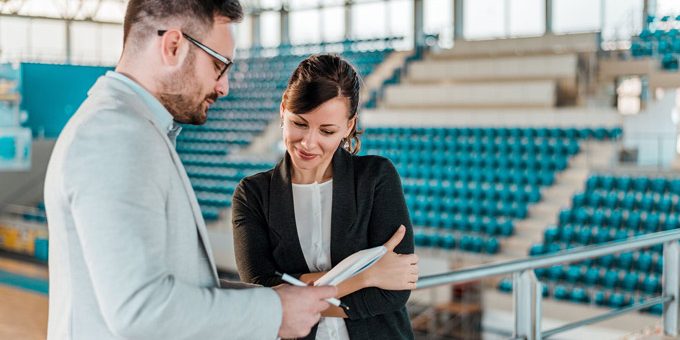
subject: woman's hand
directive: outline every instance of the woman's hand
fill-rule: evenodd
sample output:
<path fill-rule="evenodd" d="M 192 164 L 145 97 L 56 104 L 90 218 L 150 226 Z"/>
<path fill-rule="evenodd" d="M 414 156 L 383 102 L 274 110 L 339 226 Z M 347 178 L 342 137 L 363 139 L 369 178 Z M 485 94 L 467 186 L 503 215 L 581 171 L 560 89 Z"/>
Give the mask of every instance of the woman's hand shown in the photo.
<path fill-rule="evenodd" d="M 401 242 L 405 234 L 405 228 L 402 224 L 395 233 L 384 245 L 387 249 L 387 252 L 380 260 L 359 275 L 362 275 L 366 286 L 379 288 L 387 290 L 410 290 L 415 289 L 419 273 L 418 266 L 418 256 L 414 254 L 398 254 L 393 251 L 396 246 Z"/>

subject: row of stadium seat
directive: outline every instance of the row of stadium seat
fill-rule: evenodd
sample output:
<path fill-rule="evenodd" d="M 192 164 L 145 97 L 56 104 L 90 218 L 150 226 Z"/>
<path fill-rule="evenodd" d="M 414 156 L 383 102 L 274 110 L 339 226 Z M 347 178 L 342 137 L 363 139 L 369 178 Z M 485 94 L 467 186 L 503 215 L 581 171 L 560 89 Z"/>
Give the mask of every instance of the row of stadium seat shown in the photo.
<path fill-rule="evenodd" d="M 291 46 L 281 45 L 279 54 L 275 56 L 258 56 L 253 53 L 245 53 L 246 58 L 238 60 L 235 65 L 235 69 L 239 70 L 243 68 L 252 69 L 272 69 L 293 68 L 310 53 L 295 54 L 291 51 L 286 51 L 286 48 L 291 48 Z M 345 58 L 349 60 L 354 64 L 374 64 L 379 63 L 395 50 L 386 46 L 384 48 L 376 50 L 352 50 L 351 45 L 342 51 L 327 53 L 339 53 Z M 328 44 L 322 41 L 322 43 L 309 45 L 311 47 L 324 47 L 335 43 Z M 348 41 L 352 44 L 356 44 L 356 41 Z M 305 46 L 297 46 L 296 48 L 301 47 Z"/>
<path fill-rule="evenodd" d="M 248 144 L 256 137 L 256 134 L 252 132 L 226 132 L 204 131 L 194 130 L 196 131 L 186 131 L 179 135 L 178 142 L 188 142 L 219 143 L 225 143 Z"/>
<path fill-rule="evenodd" d="M 502 158 L 502 156 L 517 158 L 531 158 L 535 159 L 553 154 L 564 155 L 573 155 L 579 152 L 579 143 L 575 140 L 563 144 L 560 139 L 555 143 L 546 142 L 538 144 L 533 141 L 529 142 L 524 142 L 509 140 L 499 140 L 497 143 L 493 142 L 482 143 L 481 141 L 470 143 L 461 143 L 457 141 L 444 141 L 426 140 L 428 141 L 409 139 L 397 141 L 393 139 L 369 138 L 362 144 L 368 150 L 380 149 L 399 148 L 400 150 L 415 151 L 430 150 L 437 151 L 437 154 L 423 155 L 411 155 L 415 157 L 433 161 L 442 160 L 449 160 L 453 157 L 466 157 L 471 158 L 470 153 L 482 154 L 486 157 Z"/>
<path fill-rule="evenodd" d="M 636 38 L 645 41 L 661 41 L 667 39 L 673 40 L 680 37 L 680 31 L 676 28 L 665 29 L 661 28 L 657 29 L 645 28 L 639 34 Z"/>
<path fill-rule="evenodd" d="M 205 160 L 190 160 L 184 161 L 185 166 L 198 166 L 210 168 L 228 169 L 232 169 L 241 170 L 245 172 L 249 172 L 252 170 L 267 169 L 273 166 L 273 162 L 259 161 L 240 161 L 220 160 L 214 161 L 216 160 L 207 159 Z"/>
<path fill-rule="evenodd" d="M 596 266 L 575 265 L 563 266 L 560 265 L 547 268 L 540 268 L 535 270 L 535 274 L 539 280 L 543 280 L 554 283 L 577 286 L 583 288 L 596 288 L 614 290 L 619 290 L 627 292 L 639 292 L 645 294 L 655 294 L 660 293 L 662 288 L 660 273 L 652 272 L 651 273 Z"/>
<path fill-rule="evenodd" d="M 297 65 L 299 63 L 286 64 L 282 64 L 274 62 L 265 69 L 260 69 L 251 67 L 244 69 L 235 68 L 232 73 L 232 79 L 249 83 L 253 83 L 265 81 L 286 82 Z M 367 75 L 373 72 L 374 68 L 377 66 L 376 61 L 381 62 L 383 59 L 371 59 L 366 61 L 371 63 L 369 64 L 355 64 L 355 69 L 362 75 Z M 252 85 L 255 89 L 259 88 L 255 85 Z M 301 62 L 304 58 L 300 58 Z"/>
<path fill-rule="evenodd" d="M 623 132 L 620 127 L 606 128 L 554 128 L 532 127 L 523 128 L 517 127 L 498 128 L 488 127 L 472 127 L 450 128 L 422 127 L 369 127 L 365 129 L 365 134 L 373 136 L 385 136 L 389 138 L 397 136 L 425 135 L 430 136 L 435 140 L 440 138 L 449 137 L 474 137 L 478 139 L 489 138 L 528 138 L 532 139 L 539 138 L 560 138 L 583 139 L 593 138 L 597 140 L 616 139 L 620 138 Z"/>
<path fill-rule="evenodd" d="M 613 308 L 621 308 L 629 306 L 635 303 L 641 303 L 650 298 L 657 295 L 629 293 L 612 291 L 608 289 L 589 289 L 577 286 L 561 284 L 542 285 L 542 295 L 544 298 L 552 296 L 556 300 L 585 304 L 589 304 L 594 303 L 595 305 Z M 512 279 L 506 278 L 499 282 L 498 287 L 500 291 L 509 293 L 512 292 Z M 643 312 L 658 315 L 662 314 L 663 308 L 663 304 L 658 304 L 649 308 L 641 310 Z"/>
<path fill-rule="evenodd" d="M 257 113 L 273 113 L 278 112 L 280 100 L 259 100 L 255 101 L 251 100 L 228 101 L 229 96 L 219 98 L 213 105 L 210 110 L 228 110 L 232 112 L 242 112 L 246 113 L 250 112 Z M 210 113 L 208 116 L 209 119 L 213 117 L 219 117 L 220 113 L 214 114 Z"/>
<path fill-rule="evenodd" d="M 533 182 L 531 186 L 518 186 L 515 184 L 479 185 L 475 185 L 469 181 L 464 180 L 454 185 L 449 181 L 425 181 L 421 179 L 416 181 L 406 177 L 403 181 L 403 188 L 407 203 L 413 203 L 415 207 L 433 207 L 449 209 L 454 209 L 456 205 L 460 204 L 459 200 L 466 200 L 475 202 L 488 200 L 493 201 L 509 201 L 523 203 L 535 203 L 539 201 L 541 197 L 540 191 L 535 186 Z M 433 199 L 427 199 L 429 195 Z"/>
<path fill-rule="evenodd" d="M 589 177 L 586 183 L 586 191 L 600 190 L 598 189 L 609 191 L 613 190 L 626 191 L 644 192 L 649 190 L 655 193 L 672 193 L 680 195 L 680 178 L 669 178 L 657 177 L 653 178 L 640 176 L 641 177 L 622 176 L 618 177 L 607 175 L 594 175 Z"/>
<path fill-rule="evenodd" d="M 573 246 L 577 246 L 602 243 L 617 240 L 621 240 L 633 236 L 659 231 L 659 229 L 650 230 L 642 229 L 631 229 L 620 227 L 597 226 L 579 225 L 565 225 L 567 226 L 553 227 L 546 229 L 544 235 L 546 244 L 544 249 L 553 249 L 560 250 L 565 248 L 560 245 L 565 244 Z M 670 230 L 675 228 L 670 228 L 671 224 L 664 224 L 662 230 Z"/>
<path fill-rule="evenodd" d="M 456 249 L 468 252 L 495 254 L 500 251 L 500 241 L 495 237 L 487 237 L 462 233 L 457 234 L 450 232 L 438 232 L 426 231 L 422 229 L 417 229 L 414 234 L 414 242 L 417 247 L 427 247 L 438 248 L 446 250 L 451 250 Z"/>
<path fill-rule="evenodd" d="M 526 209 L 526 205 L 516 206 L 508 204 L 508 206 L 515 209 L 495 216 L 485 211 L 475 211 L 471 207 L 469 211 L 462 209 L 455 213 L 443 213 L 433 210 L 414 210 L 411 216 L 413 224 L 417 226 L 425 226 L 437 228 L 444 230 L 456 230 L 462 232 L 469 232 L 473 234 L 484 234 L 492 236 L 499 236 L 508 237 L 514 235 L 514 227 L 513 218 L 522 219 L 521 214 L 526 215 L 526 210 L 519 211 L 521 208 Z"/>
<path fill-rule="evenodd" d="M 226 133 L 230 132 L 235 133 L 259 133 L 267 127 L 268 123 L 267 121 L 242 121 L 237 124 L 230 122 L 215 120 L 209 122 L 211 123 L 200 127 L 199 126 L 189 125 L 184 126 L 182 130 L 183 133 L 195 131 L 210 132 Z"/>
<path fill-rule="evenodd" d="M 572 205 L 575 209 L 584 208 L 594 208 L 619 209 L 628 210 L 637 209 L 646 212 L 658 211 L 663 213 L 678 212 L 679 197 L 675 194 L 640 193 L 611 191 L 592 191 L 575 195 L 572 199 Z"/>
<path fill-rule="evenodd" d="M 203 179 L 211 179 L 225 181 L 239 181 L 248 175 L 248 174 L 266 169 L 267 168 L 251 167 L 237 169 L 236 166 L 240 167 L 243 165 L 238 164 L 231 168 L 218 168 L 193 165 L 187 165 L 185 167 L 190 178 Z"/>
<path fill-rule="evenodd" d="M 584 260 L 579 264 L 587 267 L 598 266 L 608 269 L 616 268 L 624 270 L 636 270 L 641 272 L 654 273 L 661 273 L 663 268 L 663 258 L 657 247 L 635 252 L 628 252 L 603 256 L 595 259 Z M 564 243 L 553 242 L 547 245 L 543 244 L 538 244 L 532 245 L 529 252 L 530 256 L 536 256 L 559 252 L 565 249 Z"/>
<path fill-rule="evenodd" d="M 573 210 L 566 209 L 560 212 L 560 219 L 557 227 L 564 228 L 574 225 L 581 227 L 605 227 L 617 229 L 626 229 L 633 232 L 637 231 L 652 232 L 674 229 L 678 228 L 678 215 L 674 213 L 668 214 L 660 214 L 655 212 L 649 213 L 640 212 L 639 210 L 623 211 L 619 209 L 615 210 L 607 210 L 603 209 L 591 210 L 583 208 Z"/>
<path fill-rule="evenodd" d="M 410 210 L 414 224 L 423 226 L 444 227 L 457 224 L 455 218 L 456 215 L 461 214 L 472 217 L 487 217 L 491 218 L 504 217 L 522 219 L 526 218 L 528 214 L 528 204 L 521 202 L 500 202 L 493 200 L 478 201 L 474 199 L 465 199 L 455 200 L 455 204 L 449 207 L 445 205 L 433 205 L 429 207 L 419 207 L 419 203 L 408 197 L 407 204 Z"/>
<path fill-rule="evenodd" d="M 680 23 L 680 14 L 674 15 L 670 14 L 658 15 L 649 14 L 646 18 L 646 22 L 648 26 L 661 25 L 667 23 Z"/>
<path fill-rule="evenodd" d="M 414 153 L 401 153 L 385 151 L 381 153 L 379 149 L 367 149 L 364 154 L 381 154 L 392 161 L 403 176 L 409 178 L 417 178 L 441 180 L 485 182 L 492 183 L 514 183 L 518 185 L 526 183 L 541 182 L 547 185 L 552 184 L 554 171 L 561 171 L 567 168 L 568 164 L 567 155 L 555 155 L 538 159 L 530 157 L 513 157 L 506 155 L 495 157 L 489 157 L 482 155 L 475 156 L 467 154 L 457 157 L 453 155 L 446 156 L 438 155 L 425 156 Z M 498 170 L 505 168 L 506 172 Z"/>

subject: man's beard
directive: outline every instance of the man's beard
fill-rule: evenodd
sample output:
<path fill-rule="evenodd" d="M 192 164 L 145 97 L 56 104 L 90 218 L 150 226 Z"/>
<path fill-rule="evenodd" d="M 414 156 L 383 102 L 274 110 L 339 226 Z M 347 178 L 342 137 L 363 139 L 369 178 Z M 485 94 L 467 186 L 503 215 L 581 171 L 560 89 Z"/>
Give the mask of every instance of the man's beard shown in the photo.
<path fill-rule="evenodd" d="M 190 55 L 184 67 L 176 73 L 165 79 L 160 82 L 159 100 L 171 114 L 175 121 L 183 124 L 202 125 L 207 121 L 207 109 L 204 109 L 203 104 L 208 98 L 215 102 L 218 96 L 215 92 L 205 96 L 202 95 L 200 85 L 195 77 L 194 57 Z"/>

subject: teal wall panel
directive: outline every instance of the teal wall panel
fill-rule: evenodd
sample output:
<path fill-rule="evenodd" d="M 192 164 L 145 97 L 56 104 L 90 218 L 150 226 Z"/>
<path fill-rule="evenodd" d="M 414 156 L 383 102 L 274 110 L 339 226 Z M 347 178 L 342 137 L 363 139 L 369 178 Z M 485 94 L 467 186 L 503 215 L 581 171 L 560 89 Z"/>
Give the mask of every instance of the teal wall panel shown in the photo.
<path fill-rule="evenodd" d="M 33 137 L 40 136 L 47 138 L 56 138 L 68 120 L 76 111 L 87 96 L 87 92 L 94 82 L 108 70 L 114 69 L 110 67 L 52 64 L 22 63 L 20 68 L 21 76 L 21 109 L 28 113 L 28 119 L 24 125 L 32 129 Z"/>

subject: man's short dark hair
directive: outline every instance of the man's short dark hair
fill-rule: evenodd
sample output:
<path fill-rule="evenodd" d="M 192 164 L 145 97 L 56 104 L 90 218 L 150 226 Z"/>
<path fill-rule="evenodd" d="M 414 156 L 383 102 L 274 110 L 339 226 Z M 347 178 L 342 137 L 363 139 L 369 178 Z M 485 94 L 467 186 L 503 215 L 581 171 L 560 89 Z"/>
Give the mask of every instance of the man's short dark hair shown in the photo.
<path fill-rule="evenodd" d="M 132 35 L 136 39 L 143 40 L 156 34 L 157 30 L 170 28 L 162 25 L 173 25 L 188 34 L 200 37 L 208 31 L 213 25 L 215 16 L 223 16 L 234 22 L 240 22 L 243 16 L 243 10 L 238 0 L 129 0 L 124 20 L 124 46 Z"/>

